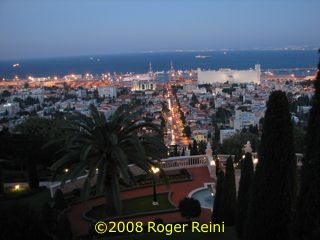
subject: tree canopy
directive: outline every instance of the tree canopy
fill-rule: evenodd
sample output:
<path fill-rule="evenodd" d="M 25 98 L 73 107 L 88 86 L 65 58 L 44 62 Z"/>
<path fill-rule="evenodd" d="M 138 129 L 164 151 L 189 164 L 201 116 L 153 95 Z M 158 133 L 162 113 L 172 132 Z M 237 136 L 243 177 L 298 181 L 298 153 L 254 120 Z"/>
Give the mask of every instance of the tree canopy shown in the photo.
<path fill-rule="evenodd" d="M 320 61 L 319 59 L 317 76 L 314 83 L 315 93 L 312 99 L 312 106 L 308 123 L 306 142 L 306 150 L 301 171 L 301 185 L 300 192 L 297 203 L 297 213 L 294 228 L 294 233 L 295 239 L 302 240 L 309 239 L 311 240 L 320 239 Z"/>
<path fill-rule="evenodd" d="M 142 121 L 139 109 L 127 111 L 126 109 L 120 108 L 107 120 L 104 115 L 97 110 L 92 104 L 89 109 L 90 111 L 90 117 L 76 112 L 67 119 L 64 129 L 67 131 L 65 136 L 55 142 L 63 142 L 62 157 L 52 165 L 52 169 L 59 174 L 65 167 L 69 168 L 69 172 L 65 175 L 65 179 L 72 179 L 88 171 L 87 178 L 84 185 L 84 197 L 88 198 L 91 186 L 94 184 L 93 179 L 97 176 L 96 185 L 96 190 L 98 194 L 105 193 L 106 197 L 106 207 L 108 215 L 121 214 L 122 209 L 120 196 L 119 181 L 120 177 L 127 182 L 131 180 L 128 164 L 135 164 L 147 172 L 149 172 L 153 163 L 151 160 L 156 159 L 160 159 L 166 155 L 166 148 L 163 143 L 162 134 L 159 126 L 149 122 Z"/>
<path fill-rule="evenodd" d="M 201 212 L 201 207 L 200 203 L 197 199 L 186 197 L 180 201 L 179 204 L 179 211 L 181 212 L 181 216 L 184 217 L 185 217 L 190 221 L 191 218 L 195 218 L 200 216 Z"/>
<path fill-rule="evenodd" d="M 243 237 L 244 227 L 247 220 L 247 213 L 250 199 L 251 191 L 251 187 L 253 179 L 254 169 L 253 164 L 252 157 L 251 153 L 246 153 L 241 165 L 241 175 L 239 183 L 238 198 L 237 211 L 236 224 L 236 228 L 239 239 L 243 239 Z"/>
<path fill-rule="evenodd" d="M 252 189 L 252 197 L 250 200 L 246 226 L 245 237 L 246 240 L 271 240 L 277 240 L 290 239 L 290 233 L 289 228 L 292 218 L 292 209 L 295 196 L 296 186 L 296 170 L 293 140 L 293 133 L 288 101 L 284 92 L 280 91 L 276 91 L 271 93 L 267 104 L 259 153 L 259 161 L 256 167 Z"/>

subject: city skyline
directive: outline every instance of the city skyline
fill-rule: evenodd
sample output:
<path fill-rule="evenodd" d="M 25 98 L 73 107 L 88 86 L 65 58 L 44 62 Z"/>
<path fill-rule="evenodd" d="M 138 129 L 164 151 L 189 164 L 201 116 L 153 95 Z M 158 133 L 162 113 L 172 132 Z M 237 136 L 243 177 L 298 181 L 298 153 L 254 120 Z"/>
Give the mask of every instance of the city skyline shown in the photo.
<path fill-rule="evenodd" d="M 320 31 L 316 30 L 320 0 L 269 0 L 9 0 L 0 0 L 0 224 L 0 239 L 138 239 L 161 239 L 165 236 L 186 240 L 202 239 L 255 240 L 293 240 L 320 239 L 320 48 Z"/>
<path fill-rule="evenodd" d="M 200 50 L 284 48 L 290 46 L 316 46 L 320 41 L 320 33 L 314 29 L 315 23 L 319 22 L 320 18 L 317 12 L 320 6 L 320 2 L 314 1 L 303 2 L 299 0 L 291 1 L 255 1 L 249 0 L 237 1 L 231 0 L 227 1 L 187 0 L 162 1 L 156 0 L 152 1 L 140 0 L 103 1 L 99 0 L 89 1 L 84 0 L 78 1 L 71 0 L 67 1 L 41 1 L 33 0 L 26 2 L 18 0 L 11 1 L 5 0 L 0 3 L 0 53 L 0 60 L 31 58 L 56 57 L 153 51 Z"/>

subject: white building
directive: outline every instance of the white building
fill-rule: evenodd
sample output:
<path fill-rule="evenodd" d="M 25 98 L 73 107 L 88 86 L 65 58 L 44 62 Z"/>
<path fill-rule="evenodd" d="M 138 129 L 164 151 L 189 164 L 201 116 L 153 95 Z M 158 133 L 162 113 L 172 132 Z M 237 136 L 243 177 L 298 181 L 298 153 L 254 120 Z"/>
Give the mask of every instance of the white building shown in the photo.
<path fill-rule="evenodd" d="M 115 98 L 117 97 L 117 93 L 116 88 L 115 86 L 102 86 L 104 87 L 99 87 L 97 88 L 99 96 L 100 97 L 106 97 Z"/>
<path fill-rule="evenodd" d="M 142 91 L 146 93 L 146 92 L 151 91 L 151 93 L 155 90 L 156 90 L 157 85 L 155 79 L 154 81 L 154 76 L 152 72 L 150 72 L 146 74 L 139 74 L 126 76 L 121 80 L 122 86 L 131 87 L 131 90 L 134 91 Z"/>
<path fill-rule="evenodd" d="M 221 145 L 224 141 L 225 140 L 231 137 L 236 134 L 236 130 L 234 129 L 221 129 L 220 132 L 220 143 Z"/>
<path fill-rule="evenodd" d="M 195 129 L 197 130 L 193 130 L 192 133 L 191 137 L 198 142 L 203 141 L 207 142 L 208 132 L 208 130 L 206 129 Z"/>
<path fill-rule="evenodd" d="M 179 94 L 180 93 L 188 94 L 187 95 L 189 99 L 192 95 L 192 93 L 199 94 L 197 95 L 206 94 L 207 92 L 206 88 L 200 88 L 199 89 L 198 84 L 184 84 L 182 90 L 179 90 Z"/>
<path fill-rule="evenodd" d="M 301 113 L 305 114 L 309 112 L 310 111 L 312 107 L 310 106 L 298 106 L 297 109 L 299 113 Z"/>
<path fill-rule="evenodd" d="M 143 80 L 135 79 L 133 82 L 132 87 L 132 91 L 152 91 L 156 90 L 156 82 L 152 80 Z"/>
<path fill-rule="evenodd" d="M 252 84 L 247 84 L 246 87 L 247 91 L 252 92 L 255 90 L 255 86 Z"/>
<path fill-rule="evenodd" d="M 20 98 L 24 100 L 29 97 L 33 98 L 34 99 L 38 99 L 40 103 L 43 103 L 45 92 L 46 91 L 42 88 L 38 88 L 34 89 L 26 89 L 13 93 L 10 98 L 12 102 L 15 97 L 16 97 Z"/>
<path fill-rule="evenodd" d="M 254 126 L 258 124 L 259 119 L 257 119 L 254 113 L 245 111 L 237 110 L 235 111 L 234 128 L 236 131 L 240 131 L 244 128 L 249 128 L 250 125 Z"/>
<path fill-rule="evenodd" d="M 119 105 L 106 105 L 104 106 L 103 106 L 98 109 L 99 111 L 99 112 L 103 113 L 107 120 L 108 119 L 109 119 L 113 113 L 117 110 L 118 106 Z"/>
<path fill-rule="evenodd" d="M 9 116 L 7 117 L 13 116 L 18 112 L 20 111 L 19 103 L 18 103 L 12 102 L 14 103 L 9 103 L 1 104 L 0 107 L 0 116 Z"/>
<path fill-rule="evenodd" d="M 255 69 L 245 70 L 240 70 L 222 69 L 215 71 L 202 71 L 199 67 L 197 72 L 198 78 L 198 84 L 203 84 L 207 83 L 210 84 L 220 82 L 218 83 L 223 83 L 227 82 L 232 83 L 260 83 L 260 74 L 261 76 L 260 64 L 256 64 Z"/>
<path fill-rule="evenodd" d="M 80 98 L 86 98 L 87 97 L 87 93 L 86 89 L 78 89 L 76 93 L 77 97 Z"/>

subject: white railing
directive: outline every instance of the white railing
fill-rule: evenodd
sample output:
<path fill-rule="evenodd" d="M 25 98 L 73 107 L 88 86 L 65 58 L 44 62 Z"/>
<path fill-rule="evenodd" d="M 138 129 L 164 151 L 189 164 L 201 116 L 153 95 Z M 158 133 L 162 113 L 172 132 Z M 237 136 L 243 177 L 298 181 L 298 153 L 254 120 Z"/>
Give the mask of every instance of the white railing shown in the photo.
<path fill-rule="evenodd" d="M 76 179 L 72 180 L 68 180 L 63 183 L 64 182 L 53 182 L 51 185 L 47 186 L 50 190 L 51 197 L 53 197 L 56 191 L 56 190 L 60 189 L 63 193 L 67 193 L 72 191 L 77 188 L 82 189 L 85 181 L 86 180 L 88 175 L 86 173 L 85 175 L 77 177 Z M 90 183 L 92 187 L 95 184 L 96 180 L 96 176 L 94 176 Z"/>
<path fill-rule="evenodd" d="M 197 155 L 193 156 L 186 156 L 172 157 L 165 159 L 161 159 L 160 163 L 163 170 L 174 170 L 186 168 L 203 167 L 207 166 L 211 176 L 214 176 L 215 168 L 211 163 L 215 156 L 214 157 L 207 155 Z M 84 182 L 87 176 L 88 175 L 84 175 L 79 177 L 72 181 L 68 180 L 63 184 L 60 182 L 40 182 L 40 186 L 45 186 L 49 188 L 52 198 L 56 190 L 60 189 L 64 192 L 69 192 L 76 188 L 82 188 Z M 133 165 L 129 165 L 130 171 L 131 169 L 134 175 L 139 175 L 145 173 L 142 169 L 132 164 Z M 234 159 L 234 155 L 216 155 L 219 159 L 220 164 L 223 166 L 229 156 L 230 156 Z M 303 154 L 297 153 L 294 155 L 296 156 L 297 166 L 300 167 L 302 166 L 302 162 Z M 4 185 L 7 187 L 13 187 L 18 184 L 23 186 L 27 186 L 27 183 L 8 183 Z M 95 185 L 95 178 L 91 181 L 91 185 Z M 257 157 L 257 153 L 252 153 L 253 158 Z"/>
<path fill-rule="evenodd" d="M 172 157 L 165 159 L 163 159 L 160 161 L 161 167 L 165 170 L 171 169 L 170 170 L 185 168 L 189 168 L 203 166 L 207 166 L 208 159 L 207 155 L 196 155 L 194 156 L 188 156 Z"/>
<path fill-rule="evenodd" d="M 295 159 L 298 167 L 301 167 L 302 165 L 302 159 L 304 155 L 305 154 L 299 153 L 295 153 Z M 220 164 L 225 164 L 225 163 L 229 156 L 231 156 L 234 161 L 234 159 L 235 155 L 217 155 L 217 156 L 219 160 Z M 257 158 L 258 156 L 259 155 L 255 152 L 253 152 L 252 155 L 253 158 Z"/>

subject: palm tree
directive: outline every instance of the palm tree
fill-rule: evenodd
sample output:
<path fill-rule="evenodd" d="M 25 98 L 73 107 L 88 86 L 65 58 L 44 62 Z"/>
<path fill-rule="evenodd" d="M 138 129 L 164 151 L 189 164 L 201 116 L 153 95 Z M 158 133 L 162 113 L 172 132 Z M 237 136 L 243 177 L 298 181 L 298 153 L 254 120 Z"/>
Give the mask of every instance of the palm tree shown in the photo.
<path fill-rule="evenodd" d="M 57 173 L 67 166 L 69 170 L 65 177 L 71 179 L 83 174 L 84 171 L 88 171 L 87 178 L 84 184 L 84 197 L 88 199 L 90 188 L 94 183 L 96 176 L 96 186 L 97 194 L 105 193 L 107 210 L 107 215 L 121 214 L 121 203 L 119 185 L 119 179 L 122 178 L 126 181 L 129 181 L 131 175 L 127 164 L 135 164 L 147 172 L 149 172 L 153 163 L 150 159 L 159 159 L 165 156 L 166 150 L 161 133 L 160 126 L 147 122 L 141 120 L 141 110 L 131 111 L 125 109 L 121 107 L 107 120 L 104 114 L 100 113 L 92 104 L 89 108 L 91 116 L 89 117 L 79 113 L 75 113 L 67 119 L 66 124 L 64 128 L 67 133 L 65 137 L 56 141 L 64 144 L 62 150 L 63 156 L 51 166 Z"/>

